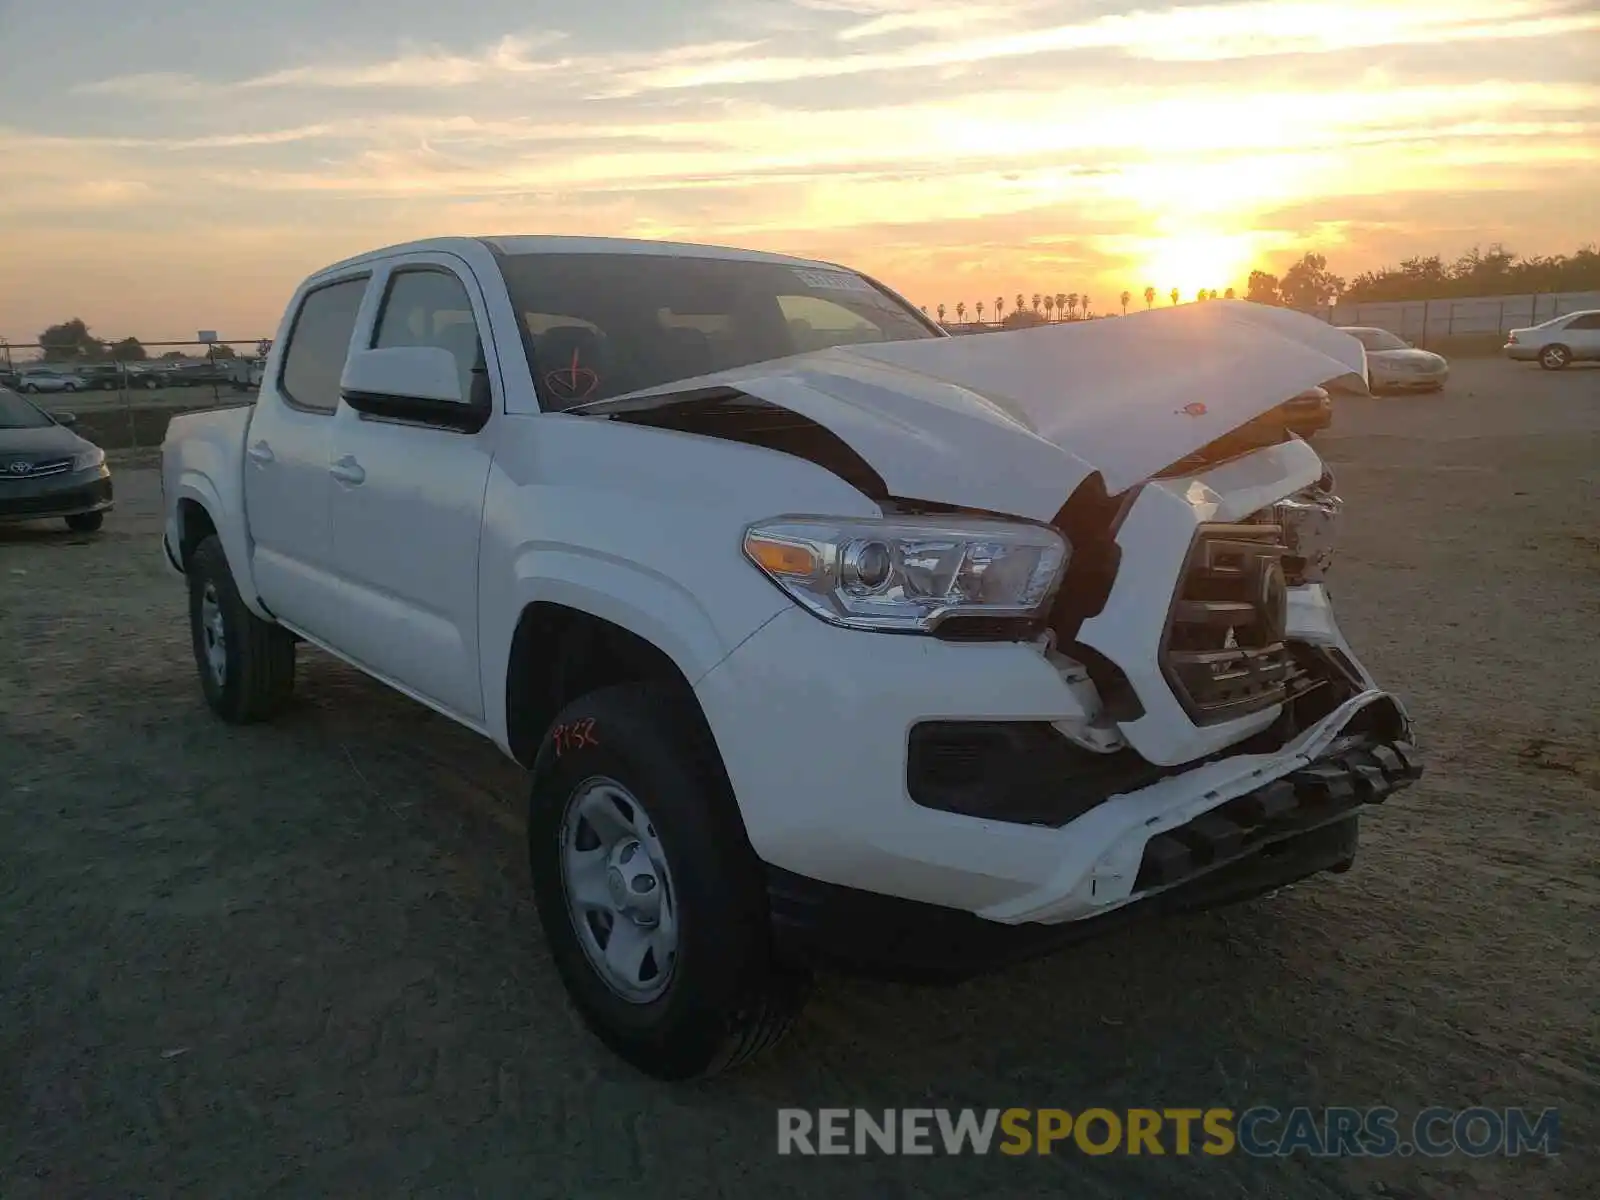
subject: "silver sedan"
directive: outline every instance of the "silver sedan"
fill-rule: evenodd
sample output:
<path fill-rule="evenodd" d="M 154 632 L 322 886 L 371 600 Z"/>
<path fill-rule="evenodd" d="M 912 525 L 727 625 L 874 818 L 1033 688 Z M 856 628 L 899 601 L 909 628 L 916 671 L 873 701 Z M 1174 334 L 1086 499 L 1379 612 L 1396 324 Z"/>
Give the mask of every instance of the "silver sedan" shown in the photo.
<path fill-rule="evenodd" d="M 1373 392 L 1388 391 L 1437 391 L 1442 389 L 1449 376 L 1449 364 L 1442 356 L 1413 346 L 1387 330 L 1371 327 L 1341 327 L 1343 331 L 1357 338 L 1365 346 L 1370 386 Z"/>

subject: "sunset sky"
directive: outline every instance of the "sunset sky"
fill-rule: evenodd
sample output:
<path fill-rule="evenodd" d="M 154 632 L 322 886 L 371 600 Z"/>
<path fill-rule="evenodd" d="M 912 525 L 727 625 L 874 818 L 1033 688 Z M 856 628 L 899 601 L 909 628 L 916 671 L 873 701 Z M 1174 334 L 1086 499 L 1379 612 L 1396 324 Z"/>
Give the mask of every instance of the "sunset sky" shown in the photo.
<path fill-rule="evenodd" d="M 0 334 L 23 343 L 54 321 L 81 315 L 101 337 L 179 338 L 206 327 L 238 340 L 272 335 L 290 288 L 313 268 L 375 246 L 432 234 L 583 233 L 726 242 L 827 258 L 867 269 L 927 306 L 1041 291 L 1089 293 L 1101 312 L 1124 290 L 1241 286 L 1252 265 L 1280 269 L 1306 248 L 1322 249 L 1343 276 L 1416 253 L 1454 254 L 1499 239 L 1520 253 L 1563 252 L 1600 238 L 1600 4 L 1593 0 L 1149 0 L 1142 5 L 1104 0 L 532 0 L 277 0 L 277 4 L 189 0 L 0 0 Z"/>

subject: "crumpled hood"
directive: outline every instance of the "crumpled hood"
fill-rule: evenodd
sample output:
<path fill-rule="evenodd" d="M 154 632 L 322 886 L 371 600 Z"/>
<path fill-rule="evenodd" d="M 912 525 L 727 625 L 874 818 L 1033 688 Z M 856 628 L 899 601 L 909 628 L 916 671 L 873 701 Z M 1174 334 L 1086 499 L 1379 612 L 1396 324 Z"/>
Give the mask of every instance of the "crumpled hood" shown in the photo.
<path fill-rule="evenodd" d="M 1083 479 L 1098 470 L 1109 493 L 1121 492 L 1317 384 L 1367 390 L 1365 352 L 1357 339 L 1302 313 L 1239 301 L 1217 301 L 1142 312 L 1131 316 L 978 335 L 842 347 L 753 365 L 573 409 L 598 415 L 647 409 L 691 388 L 725 387 L 799 414 L 833 432 L 877 471 L 892 495 L 1049 520 Z"/>

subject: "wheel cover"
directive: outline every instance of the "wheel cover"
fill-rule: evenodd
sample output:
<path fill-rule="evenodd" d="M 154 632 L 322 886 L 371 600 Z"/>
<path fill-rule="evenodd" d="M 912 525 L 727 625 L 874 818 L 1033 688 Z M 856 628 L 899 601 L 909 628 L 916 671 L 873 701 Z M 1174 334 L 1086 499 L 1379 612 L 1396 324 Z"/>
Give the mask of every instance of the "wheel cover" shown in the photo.
<path fill-rule="evenodd" d="M 621 784 L 607 777 L 592 777 L 575 789 L 567 803 L 559 833 L 563 890 L 573 928 L 595 974 L 617 995 L 630 1003 L 647 1004 L 661 996 L 671 983 L 677 956 L 679 929 L 675 887 L 655 825 L 640 802 Z"/>
<path fill-rule="evenodd" d="M 1546 362 L 1555 363 L 1559 363 L 1564 360 L 1565 354 L 1561 349 L 1554 347 L 1546 349 L 1543 353 L 1543 357 Z"/>
<path fill-rule="evenodd" d="M 227 658 L 226 634 L 220 602 L 215 583 L 207 582 L 204 587 L 201 599 L 200 627 L 207 664 L 213 682 L 220 688 L 225 685 Z"/>

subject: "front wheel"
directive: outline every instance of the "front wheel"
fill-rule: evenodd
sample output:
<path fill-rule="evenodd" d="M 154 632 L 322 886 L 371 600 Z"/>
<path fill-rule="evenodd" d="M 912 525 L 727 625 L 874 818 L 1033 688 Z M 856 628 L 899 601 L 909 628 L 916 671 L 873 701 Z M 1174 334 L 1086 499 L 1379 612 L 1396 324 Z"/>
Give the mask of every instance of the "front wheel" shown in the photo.
<path fill-rule="evenodd" d="M 246 607 L 239 593 L 219 539 L 211 534 L 194 550 L 187 567 L 193 652 L 206 701 L 213 710 L 228 723 L 243 724 L 269 719 L 285 706 L 292 693 L 295 664 L 295 638 L 280 626 L 261 620 Z"/>
<path fill-rule="evenodd" d="M 661 684 L 625 684 L 598 690 L 571 703 L 556 719 L 534 766 L 528 821 L 529 852 L 536 903 L 556 967 L 585 1024 L 614 1052 L 644 1073 L 669 1082 L 708 1076 L 743 1062 L 777 1043 L 790 1028 L 808 992 L 809 975 L 777 963 L 773 957 L 764 878 L 709 738 L 683 710 L 694 701 Z"/>
<path fill-rule="evenodd" d="M 88 533 L 98 531 L 104 523 L 104 511 L 76 514 L 65 517 L 65 523 L 72 532 Z"/>
<path fill-rule="evenodd" d="M 1561 370 L 1566 368 L 1571 361 L 1571 352 L 1566 346 L 1557 344 L 1545 347 L 1540 353 L 1539 360 L 1541 367 L 1547 370 Z"/>

